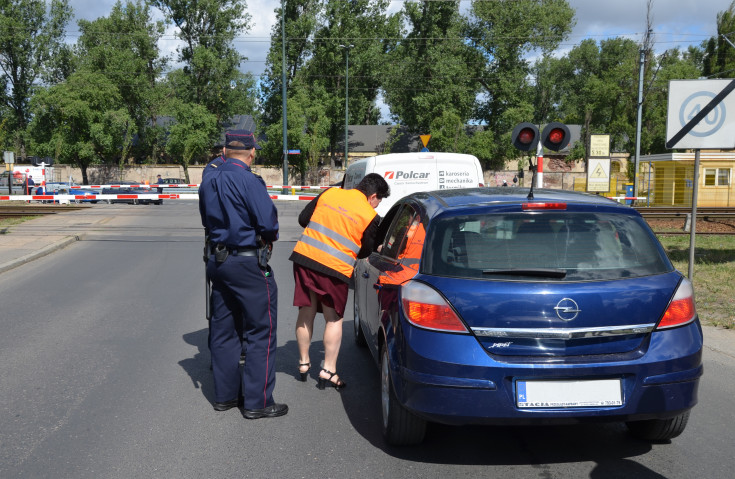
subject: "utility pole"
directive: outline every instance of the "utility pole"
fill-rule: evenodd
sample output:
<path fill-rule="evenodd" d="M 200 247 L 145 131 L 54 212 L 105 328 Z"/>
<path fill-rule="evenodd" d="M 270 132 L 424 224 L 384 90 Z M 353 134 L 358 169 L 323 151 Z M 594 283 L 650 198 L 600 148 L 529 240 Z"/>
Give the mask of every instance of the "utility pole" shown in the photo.
<path fill-rule="evenodd" d="M 349 45 L 338 45 L 346 50 L 346 65 L 345 88 L 345 141 L 344 165 L 345 170 L 347 168 L 348 158 L 348 125 L 349 117 L 348 94 L 349 63 L 349 50 L 355 46 L 351 44 Z"/>
<path fill-rule="evenodd" d="M 286 46 L 285 23 L 285 11 L 284 0 L 281 0 L 281 19 L 282 41 L 282 104 L 283 144 L 283 185 L 287 186 L 289 181 L 288 176 L 288 159 L 287 136 L 287 103 L 286 80 Z M 288 194 L 288 189 L 284 187 L 283 194 Z"/>

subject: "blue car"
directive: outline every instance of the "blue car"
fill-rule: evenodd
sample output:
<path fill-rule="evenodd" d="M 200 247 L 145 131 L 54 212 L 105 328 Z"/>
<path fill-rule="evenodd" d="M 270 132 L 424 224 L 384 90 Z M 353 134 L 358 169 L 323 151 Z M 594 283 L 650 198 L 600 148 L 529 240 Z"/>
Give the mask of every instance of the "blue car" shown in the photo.
<path fill-rule="evenodd" d="M 623 421 L 634 436 L 653 441 L 669 440 L 684 432 L 692 408 L 696 405 L 699 380 L 702 374 L 702 335 L 691 282 L 674 268 L 651 229 L 636 210 L 599 196 L 555 190 L 508 188 L 479 188 L 416 193 L 401 199 L 380 223 L 378 251 L 357 262 L 354 275 L 354 322 L 356 342 L 368 347 L 380 371 L 383 436 L 395 446 L 422 442 L 427 422 L 450 424 L 560 424 L 593 421 Z"/>

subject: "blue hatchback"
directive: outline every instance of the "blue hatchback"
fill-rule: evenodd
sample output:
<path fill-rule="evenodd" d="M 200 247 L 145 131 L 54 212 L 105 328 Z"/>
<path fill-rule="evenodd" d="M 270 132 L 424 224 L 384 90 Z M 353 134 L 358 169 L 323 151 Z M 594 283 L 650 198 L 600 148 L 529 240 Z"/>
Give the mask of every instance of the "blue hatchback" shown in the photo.
<path fill-rule="evenodd" d="M 554 190 L 536 190 L 532 197 L 519 188 L 478 188 L 417 193 L 401 199 L 380 223 L 379 251 L 355 265 L 354 320 L 356 342 L 368 346 L 380 370 L 383 434 L 390 444 L 414 444 L 423 441 L 427 421 L 449 424 L 546 424 L 591 421 L 622 421 L 636 437 L 664 441 L 682 434 L 697 398 L 698 383 L 702 373 L 702 332 L 696 311 L 692 283 L 673 267 L 649 226 L 635 210 L 599 196 Z"/>

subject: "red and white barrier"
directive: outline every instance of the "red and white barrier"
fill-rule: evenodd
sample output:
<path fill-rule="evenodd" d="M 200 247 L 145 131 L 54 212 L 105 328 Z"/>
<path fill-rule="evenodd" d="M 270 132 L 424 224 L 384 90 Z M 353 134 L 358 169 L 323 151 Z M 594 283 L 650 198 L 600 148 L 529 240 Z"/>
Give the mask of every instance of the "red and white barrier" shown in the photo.
<path fill-rule="evenodd" d="M 99 201 L 116 200 L 152 200 L 154 201 L 166 199 L 181 199 L 198 200 L 199 196 L 197 193 L 165 194 L 121 194 L 75 195 L 71 194 L 51 195 L 0 195 L 0 201 L 50 201 L 60 203 Z M 296 201 L 299 200 L 309 201 L 313 200 L 316 196 L 278 195 L 269 195 L 271 199 L 278 200 Z"/>

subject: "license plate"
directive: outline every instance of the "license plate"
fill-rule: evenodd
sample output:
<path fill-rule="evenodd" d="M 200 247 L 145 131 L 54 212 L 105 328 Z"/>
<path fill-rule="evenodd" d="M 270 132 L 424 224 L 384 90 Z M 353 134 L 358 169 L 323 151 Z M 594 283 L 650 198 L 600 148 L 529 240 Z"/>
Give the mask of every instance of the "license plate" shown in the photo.
<path fill-rule="evenodd" d="M 590 407 L 611 407 L 623 405 L 620 379 L 607 379 L 605 380 L 566 380 L 544 381 L 528 381 L 520 380 L 516 382 L 517 407 L 522 408 L 567 408 Z"/>

